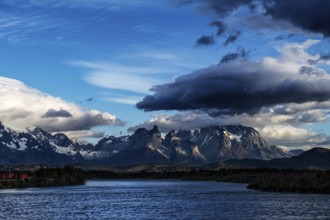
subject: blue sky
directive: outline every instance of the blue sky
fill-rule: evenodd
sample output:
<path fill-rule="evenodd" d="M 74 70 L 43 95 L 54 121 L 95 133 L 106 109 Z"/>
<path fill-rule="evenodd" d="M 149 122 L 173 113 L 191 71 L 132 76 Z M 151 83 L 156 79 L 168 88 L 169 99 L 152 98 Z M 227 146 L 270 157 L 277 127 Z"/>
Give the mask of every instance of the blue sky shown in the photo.
<path fill-rule="evenodd" d="M 14 100 L 0 110 L 0 120 L 16 128 L 31 126 L 40 126 L 51 132 L 66 132 L 73 137 L 83 138 L 100 137 L 104 135 L 119 135 L 143 126 L 149 127 L 156 123 L 164 133 L 172 126 L 176 129 L 191 129 L 199 126 L 232 123 L 241 123 L 255 127 L 271 141 L 279 145 L 296 147 L 307 140 L 301 137 L 308 135 L 307 147 L 321 143 L 314 141 L 318 138 L 327 143 L 328 121 L 325 108 L 306 109 L 299 115 L 291 115 L 292 121 L 307 114 L 319 117 L 305 123 L 289 122 L 278 118 L 287 117 L 287 113 L 271 115 L 273 127 L 260 123 L 263 117 L 271 117 L 262 113 L 249 115 L 245 112 L 234 115 L 219 115 L 215 117 L 205 108 L 191 109 L 161 108 L 157 111 L 144 112 L 143 106 L 140 110 L 134 105 L 147 95 L 151 96 L 157 92 L 149 90 L 152 86 L 175 82 L 176 78 L 215 65 L 226 55 L 231 53 L 240 54 L 239 60 L 233 59 L 234 63 L 250 61 L 258 62 L 267 57 L 274 57 L 279 61 L 290 56 L 302 56 L 302 60 L 290 60 L 286 66 L 302 63 L 315 56 L 328 53 L 329 43 L 325 32 L 306 30 L 304 26 L 278 19 L 273 15 L 263 18 L 259 17 L 258 8 L 252 11 L 240 1 L 225 11 L 217 6 L 217 1 L 197 1 L 180 5 L 185 1 L 109 0 L 60 0 L 56 1 L 26 0 L 3 0 L 0 4 L 0 72 L 3 91 L 2 100 Z M 49 109 L 68 111 L 72 117 L 46 118 L 42 117 Z M 209 24 L 216 20 L 225 23 L 226 29 L 223 34 L 217 36 L 216 27 Z M 211 44 L 195 44 L 202 34 L 216 41 Z M 271 106 L 262 106 L 272 111 L 296 102 L 292 100 L 288 103 L 276 103 Z M 237 39 L 224 46 L 224 42 L 232 35 L 236 35 Z M 317 67 L 327 71 L 328 62 L 320 62 Z M 305 47 L 300 45 L 309 40 L 315 42 Z M 298 140 L 296 144 L 292 138 L 286 136 L 287 133 Z M 310 103 L 316 100 L 307 100 L 298 104 Z M 88 118 L 89 123 L 76 122 Z M 307 54 L 292 52 L 300 49 Z M 31 98 L 35 103 L 23 103 Z M 7 78 L 15 79 L 15 82 L 8 82 Z M 33 112 L 25 112 L 32 106 Z M 67 123 L 76 125 L 71 128 Z M 38 104 L 38 98 L 43 99 Z"/>
<path fill-rule="evenodd" d="M 110 1 L 86 1 L 86 5 L 78 1 L 36 1 L 4 1 L 2 5 L 0 24 L 1 30 L 0 38 L 1 76 L 16 79 L 43 92 L 56 96 L 90 109 L 94 108 L 114 114 L 119 118 L 127 122 L 126 127 L 118 127 L 100 128 L 111 134 L 126 131 L 127 127 L 135 125 L 148 118 L 148 114 L 136 109 L 131 100 L 135 101 L 142 98 L 148 91 L 150 83 L 160 83 L 168 81 L 181 74 L 187 73 L 216 61 L 208 52 L 217 53 L 216 49 L 194 48 L 195 40 L 201 30 L 210 31 L 209 27 L 204 24 L 208 22 L 207 16 L 196 16 L 196 11 L 191 8 L 178 8 L 166 1 L 160 1 L 151 4 L 146 1 Z M 112 84 L 110 75 L 104 85 L 91 81 L 93 70 L 97 73 L 98 69 L 89 68 L 88 65 L 104 65 L 104 71 L 111 71 L 118 76 L 123 75 L 118 86 Z M 145 85 L 122 86 L 131 80 L 127 75 L 145 78 Z M 94 100 L 90 102 L 84 101 L 90 98 Z M 203 57 L 198 56 L 203 53 Z"/>

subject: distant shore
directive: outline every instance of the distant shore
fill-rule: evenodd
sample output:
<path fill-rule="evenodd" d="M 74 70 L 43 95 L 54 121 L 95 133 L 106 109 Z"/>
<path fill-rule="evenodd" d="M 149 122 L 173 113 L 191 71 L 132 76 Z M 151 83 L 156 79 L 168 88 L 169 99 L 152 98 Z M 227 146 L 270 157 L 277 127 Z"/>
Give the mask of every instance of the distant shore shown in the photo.
<path fill-rule="evenodd" d="M 201 181 L 206 180 L 239 183 L 248 183 L 247 188 L 251 189 L 274 192 L 284 192 L 307 193 L 315 193 L 330 194 L 330 170 L 326 171 L 318 170 L 294 170 L 288 169 L 284 170 L 272 169 L 223 169 L 218 171 L 202 170 L 196 170 L 176 172 L 131 172 L 121 173 L 109 171 L 102 171 L 96 170 L 86 171 L 86 177 L 89 179 L 171 179 L 192 180 Z"/>
<path fill-rule="evenodd" d="M 202 181 L 206 180 L 211 181 L 215 181 L 239 183 L 246 183 L 248 189 L 252 189 L 273 192 L 317 193 L 330 194 L 330 170 L 304 170 L 282 169 L 267 169 L 263 168 L 253 169 L 231 169 L 209 170 L 201 170 L 196 168 L 192 168 L 182 171 L 177 171 L 173 170 L 169 171 L 164 170 L 160 171 L 148 171 L 144 170 L 140 171 L 115 170 L 83 169 L 67 166 L 60 168 L 41 168 L 35 171 L 30 171 L 29 177 L 23 180 L 19 179 L 0 179 L 0 189 L 17 188 L 44 187 L 66 186 L 79 185 L 84 184 L 87 179 L 176 179 Z"/>

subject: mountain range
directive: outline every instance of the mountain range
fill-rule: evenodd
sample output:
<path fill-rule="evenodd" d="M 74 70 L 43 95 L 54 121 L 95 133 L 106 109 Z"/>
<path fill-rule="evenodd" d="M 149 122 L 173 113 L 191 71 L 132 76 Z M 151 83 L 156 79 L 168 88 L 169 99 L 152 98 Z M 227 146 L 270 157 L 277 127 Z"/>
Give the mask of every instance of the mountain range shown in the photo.
<path fill-rule="evenodd" d="M 112 136 L 108 136 L 102 139 L 96 144 L 85 144 L 69 138 L 64 134 L 51 134 L 38 127 L 32 128 L 27 128 L 26 131 L 16 131 L 7 127 L 0 123 L 0 165 L 9 164 L 48 164 L 50 165 L 79 163 L 112 165 L 113 166 L 126 166 L 142 164 L 167 164 L 198 165 L 222 162 L 231 159 L 251 159 L 268 160 L 278 158 L 287 158 L 293 156 L 294 154 L 273 145 L 268 144 L 254 128 L 238 125 L 206 127 L 192 131 L 182 130 L 168 132 L 163 139 L 156 125 L 150 130 L 143 128 L 139 128 L 131 135 L 116 137 Z"/>

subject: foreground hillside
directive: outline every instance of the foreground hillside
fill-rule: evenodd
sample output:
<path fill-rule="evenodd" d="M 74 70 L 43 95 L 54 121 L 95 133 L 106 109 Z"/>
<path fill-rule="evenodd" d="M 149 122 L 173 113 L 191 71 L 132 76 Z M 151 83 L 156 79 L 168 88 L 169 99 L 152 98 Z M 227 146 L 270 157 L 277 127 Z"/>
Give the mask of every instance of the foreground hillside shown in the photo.
<path fill-rule="evenodd" d="M 226 161 L 222 164 L 214 165 L 214 167 L 220 166 L 221 167 L 223 166 L 235 168 L 256 168 L 261 167 L 266 168 L 289 169 L 287 168 L 294 169 L 330 169 L 330 149 L 324 148 L 314 148 L 303 153 L 298 156 L 296 156 L 289 158 L 274 159 L 269 161 L 252 159 L 234 160 L 230 160 Z"/>
<path fill-rule="evenodd" d="M 63 134 L 51 134 L 39 128 L 28 129 L 23 132 L 18 132 L 6 127 L 0 123 L 0 164 L 26 164 L 30 165 L 37 164 L 57 165 L 70 164 L 99 164 L 115 166 L 127 166 L 145 164 L 163 164 L 192 165 L 196 166 L 206 164 L 221 162 L 231 159 L 242 159 L 246 158 L 253 159 L 268 160 L 276 158 L 287 158 L 294 155 L 266 142 L 255 129 L 239 125 L 207 127 L 192 131 L 171 131 L 163 138 L 156 125 L 150 130 L 143 128 L 137 129 L 132 135 L 117 137 L 111 136 L 103 138 L 96 145 L 88 144 L 83 144 L 69 138 Z"/>

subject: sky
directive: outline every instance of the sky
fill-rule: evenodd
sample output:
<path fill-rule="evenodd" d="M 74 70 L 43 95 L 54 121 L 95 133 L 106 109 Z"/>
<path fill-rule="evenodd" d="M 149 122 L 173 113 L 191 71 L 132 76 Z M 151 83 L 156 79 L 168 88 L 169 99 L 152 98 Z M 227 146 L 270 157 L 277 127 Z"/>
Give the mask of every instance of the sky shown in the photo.
<path fill-rule="evenodd" d="M 301 1 L 296 0 L 158 0 L 0 0 L 0 122 L 18 130 L 38 126 L 49 132 L 66 134 L 71 137 L 95 142 L 106 135 L 126 135 L 141 127 L 151 128 L 156 123 L 163 134 L 173 129 L 192 129 L 217 125 L 240 124 L 255 127 L 269 143 L 290 148 L 328 147 L 330 142 L 329 108 L 330 104 L 330 41 L 330 2 L 326 0 Z"/>

